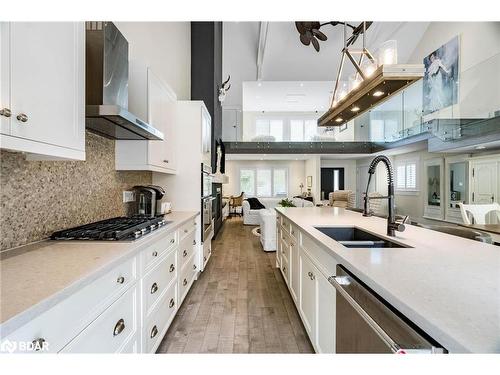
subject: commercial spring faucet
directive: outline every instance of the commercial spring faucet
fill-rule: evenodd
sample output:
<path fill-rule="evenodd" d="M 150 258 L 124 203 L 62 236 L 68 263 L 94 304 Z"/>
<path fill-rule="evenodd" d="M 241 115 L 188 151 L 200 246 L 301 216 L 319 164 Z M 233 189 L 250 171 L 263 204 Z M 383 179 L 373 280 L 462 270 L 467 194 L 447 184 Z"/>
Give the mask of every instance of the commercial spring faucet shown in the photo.
<path fill-rule="evenodd" d="M 370 210 L 369 203 L 370 199 L 387 199 L 388 201 L 387 235 L 394 237 L 395 235 L 395 231 L 404 231 L 405 227 L 403 223 L 397 223 L 395 218 L 394 189 L 394 174 L 391 162 L 385 155 L 381 155 L 374 158 L 371 163 L 368 171 L 369 175 L 364 200 L 364 205 L 363 216 L 371 216 L 372 214 Z M 388 195 L 379 197 L 369 197 L 368 194 L 371 179 L 376 170 L 376 168 L 379 162 L 383 162 L 386 167 L 388 176 Z"/>

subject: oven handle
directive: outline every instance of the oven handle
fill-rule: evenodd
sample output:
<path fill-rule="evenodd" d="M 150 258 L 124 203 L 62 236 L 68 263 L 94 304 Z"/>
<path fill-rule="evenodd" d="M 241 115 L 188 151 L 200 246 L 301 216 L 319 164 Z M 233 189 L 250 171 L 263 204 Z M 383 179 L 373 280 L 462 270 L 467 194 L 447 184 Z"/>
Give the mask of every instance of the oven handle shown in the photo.
<path fill-rule="evenodd" d="M 402 348 L 383 330 L 381 326 L 376 323 L 372 318 L 344 289 L 341 284 L 343 278 L 346 278 L 346 276 L 332 276 L 327 279 L 345 299 L 359 314 L 366 322 L 375 332 L 380 338 L 390 349 L 394 353 L 401 352 Z"/>

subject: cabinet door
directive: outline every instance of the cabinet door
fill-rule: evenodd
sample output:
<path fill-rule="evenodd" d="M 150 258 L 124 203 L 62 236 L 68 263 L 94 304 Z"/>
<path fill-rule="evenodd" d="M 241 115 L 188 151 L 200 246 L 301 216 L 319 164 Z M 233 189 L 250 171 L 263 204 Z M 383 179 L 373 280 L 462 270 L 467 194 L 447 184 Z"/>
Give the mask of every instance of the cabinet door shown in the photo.
<path fill-rule="evenodd" d="M 318 353 L 335 353 L 335 323 L 336 293 L 335 289 L 322 274 L 317 273 L 318 287 L 318 299 L 317 304 L 318 308 L 317 315 L 317 330 L 316 349 Z"/>
<path fill-rule="evenodd" d="M 9 111 L 11 111 L 10 94 L 10 24 L 7 22 L 0 22 L 0 110 L 2 114 L 0 116 L 0 132 L 3 134 L 10 134 L 11 130 L 10 127 L 12 117 L 9 117 Z"/>
<path fill-rule="evenodd" d="M 17 137 L 78 150 L 84 150 L 85 128 L 84 99 L 84 47 L 84 24 L 72 22 L 12 22 L 10 26 L 10 88 L 12 116 L 11 135 Z M 17 115 L 24 118 L 22 121 L 17 119 Z"/>
<path fill-rule="evenodd" d="M 318 275 L 319 273 L 316 268 L 302 250 L 299 254 L 300 272 L 300 310 L 305 328 L 309 335 L 311 342 L 315 343 L 316 335 L 316 325 L 317 303 L 318 297 L 317 293 L 318 289 Z"/>
<path fill-rule="evenodd" d="M 290 289 L 293 299 L 297 302 L 299 298 L 300 286 L 299 259 L 299 255 L 298 246 L 296 241 L 292 239 L 290 246 L 290 257 L 289 261 L 290 267 Z"/>

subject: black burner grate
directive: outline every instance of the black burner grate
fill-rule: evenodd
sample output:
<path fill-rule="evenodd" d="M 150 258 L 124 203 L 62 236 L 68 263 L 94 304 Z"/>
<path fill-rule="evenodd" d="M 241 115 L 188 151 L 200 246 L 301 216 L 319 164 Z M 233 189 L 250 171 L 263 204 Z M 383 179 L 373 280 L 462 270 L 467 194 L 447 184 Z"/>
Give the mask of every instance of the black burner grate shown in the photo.
<path fill-rule="evenodd" d="M 84 225 L 60 231 L 54 232 L 50 238 L 54 240 L 132 240 L 140 237 L 168 223 L 161 217 L 155 217 L 135 216 L 133 217 L 118 217 Z"/>

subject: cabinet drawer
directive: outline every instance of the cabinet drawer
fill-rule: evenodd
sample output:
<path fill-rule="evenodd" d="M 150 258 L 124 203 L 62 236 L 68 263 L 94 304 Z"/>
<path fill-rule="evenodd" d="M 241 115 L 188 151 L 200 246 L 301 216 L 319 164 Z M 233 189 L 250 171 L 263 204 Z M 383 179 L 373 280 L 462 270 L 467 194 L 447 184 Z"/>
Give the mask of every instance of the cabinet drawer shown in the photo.
<path fill-rule="evenodd" d="M 191 233 L 189 232 L 195 231 L 196 227 L 196 223 L 195 219 L 191 219 L 186 223 L 182 225 L 179 229 L 179 239 L 181 240 L 183 239 Z"/>
<path fill-rule="evenodd" d="M 92 283 L 84 287 L 46 312 L 38 316 L 7 337 L 11 341 L 31 342 L 35 340 L 41 339 L 48 343 L 48 352 L 52 353 L 59 351 L 74 338 L 109 306 L 127 289 L 137 280 L 137 257 L 126 261 Z"/>
<path fill-rule="evenodd" d="M 192 232 L 187 236 L 180 242 L 179 249 L 179 268 L 182 270 L 187 263 L 188 261 L 194 253 L 194 244 L 195 232 Z"/>
<path fill-rule="evenodd" d="M 145 270 L 151 267 L 166 253 L 175 246 L 178 241 L 177 238 L 176 231 L 167 234 L 159 240 L 152 244 L 144 250 L 143 249 L 142 256 L 144 268 Z"/>
<path fill-rule="evenodd" d="M 144 316 L 149 316 L 156 303 L 166 292 L 168 287 L 177 276 L 177 264 L 176 259 L 177 255 L 177 251 L 174 249 L 166 256 L 142 279 L 142 289 Z"/>
<path fill-rule="evenodd" d="M 120 352 L 136 334 L 138 326 L 138 291 L 137 286 L 134 286 L 122 296 L 106 310 L 82 332 L 62 350 L 62 352 L 71 353 L 111 353 Z"/>
<path fill-rule="evenodd" d="M 193 282 L 198 270 L 196 263 L 196 257 L 192 256 L 186 264 L 186 266 L 182 269 L 181 273 L 181 277 L 179 278 L 180 302 L 181 304 L 184 299 Z"/>
<path fill-rule="evenodd" d="M 173 319 L 178 308 L 177 297 L 177 283 L 173 283 L 167 290 L 164 296 L 160 299 L 160 303 L 155 308 L 150 317 L 146 321 L 143 328 L 143 352 L 150 353 L 156 351 L 156 350 L 164 335 L 168 327 Z"/>

